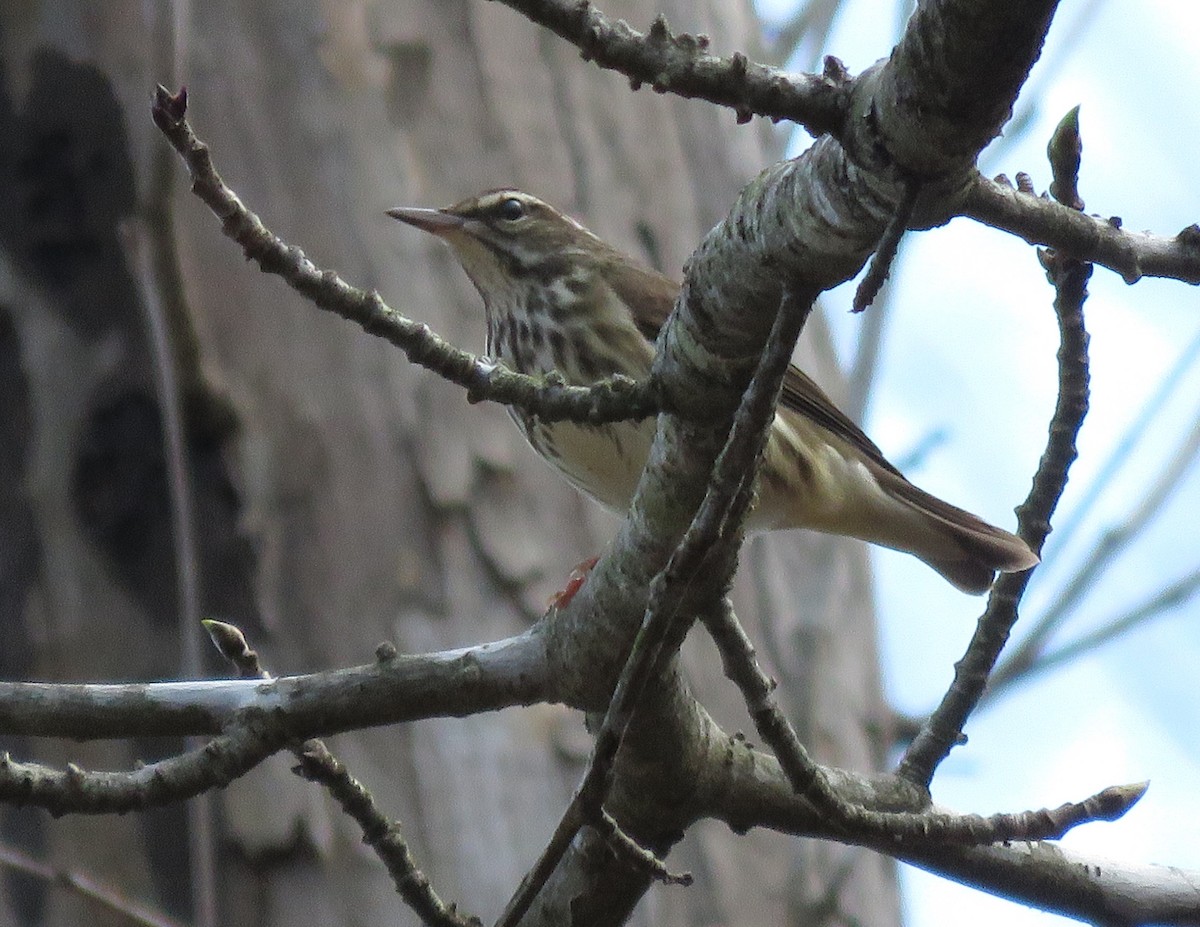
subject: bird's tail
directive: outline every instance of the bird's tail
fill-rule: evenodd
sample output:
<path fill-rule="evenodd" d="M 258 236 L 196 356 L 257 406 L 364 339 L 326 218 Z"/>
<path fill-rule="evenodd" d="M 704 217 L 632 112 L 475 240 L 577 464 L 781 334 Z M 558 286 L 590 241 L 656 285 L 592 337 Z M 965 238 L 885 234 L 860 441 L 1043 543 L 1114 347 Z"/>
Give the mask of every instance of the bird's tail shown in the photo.
<path fill-rule="evenodd" d="M 956 587 L 971 594 L 982 594 L 991 586 L 997 572 L 1020 572 L 1036 565 L 1040 559 L 1021 538 L 925 492 L 900 477 L 889 489 L 893 498 L 909 506 L 923 523 L 924 529 L 906 537 L 903 547 L 929 565 Z"/>

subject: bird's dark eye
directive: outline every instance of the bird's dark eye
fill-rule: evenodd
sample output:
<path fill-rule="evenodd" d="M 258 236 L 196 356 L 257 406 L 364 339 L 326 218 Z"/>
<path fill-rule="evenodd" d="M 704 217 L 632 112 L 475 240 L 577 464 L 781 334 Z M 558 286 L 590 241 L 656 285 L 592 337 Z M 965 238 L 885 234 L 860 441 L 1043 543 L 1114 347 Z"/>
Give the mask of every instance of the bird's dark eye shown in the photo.
<path fill-rule="evenodd" d="M 502 201 L 497 208 L 497 213 L 500 218 L 506 221 L 515 221 L 523 217 L 526 212 L 526 208 L 523 202 L 516 198 L 509 198 Z"/>

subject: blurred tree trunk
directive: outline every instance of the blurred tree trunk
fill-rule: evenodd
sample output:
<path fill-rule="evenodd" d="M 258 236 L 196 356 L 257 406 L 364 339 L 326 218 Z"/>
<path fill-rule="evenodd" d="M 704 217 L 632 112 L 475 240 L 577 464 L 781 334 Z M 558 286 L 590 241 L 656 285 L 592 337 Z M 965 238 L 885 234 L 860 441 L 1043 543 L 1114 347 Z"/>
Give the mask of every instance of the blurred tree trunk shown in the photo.
<path fill-rule="evenodd" d="M 408 364 L 389 346 L 307 304 L 280 283 L 250 269 L 176 173 L 169 185 L 174 217 L 156 225 L 154 165 L 165 147 L 147 118 L 151 88 L 171 75 L 170 27 L 138 3 L 75 4 L 32 0 L 0 10 L 0 197 L 0 640 L 0 671 L 8 678 L 93 680 L 178 676 L 181 652 L 157 379 L 146 334 L 146 305 L 164 305 L 180 370 L 199 537 L 203 611 L 241 624 L 275 673 L 366 663 L 378 641 L 394 640 L 403 652 L 445 648 L 509 635 L 530 623 L 576 562 L 600 550 L 615 522 L 548 474 L 497 407 L 469 407 L 461 391 Z M 582 63 L 574 50 L 501 6 L 467 0 L 248 4 L 226 1 L 195 4 L 178 46 L 193 117 L 226 179 L 276 232 L 464 348 L 483 344 L 481 304 L 445 249 L 382 215 L 393 204 L 442 205 L 491 186 L 520 185 L 578 216 L 597 233 L 673 275 L 741 186 L 782 149 L 766 122 L 738 127 L 729 111 L 630 89 L 623 79 Z M 551 831 L 589 746 L 579 715 L 544 706 L 335 738 L 334 747 L 404 829 L 437 890 L 470 912 L 494 918 Z M 867 771 L 883 763 L 882 712 L 866 559 L 857 545 L 794 534 L 753 541 L 738 584 L 738 610 L 787 694 L 792 716 L 820 759 Z M 222 922 L 242 925 L 377 924 L 413 921 L 353 826 L 277 759 L 219 796 Z M 671 865 L 696 872 L 698 886 L 653 892 L 638 915 L 652 924 L 890 924 L 899 920 L 892 864 L 862 851 L 756 832 L 743 838 L 707 822 L 677 850 Z M 55 822 L 40 813 L 0 808 L 0 833 L 58 864 L 87 870 L 184 917 L 190 916 L 185 812 Z M 623 2 L 605 10 L 643 26 L 661 9 L 676 29 L 710 34 L 718 51 L 756 53 L 757 25 L 748 2 Z M 27 925 L 116 923 L 64 892 L 4 874 L 0 922 Z M 750 724 L 703 638 L 687 647 L 699 695 L 731 727 Z M 39 746 L 37 756 L 95 767 L 127 767 L 171 744 Z M 803 362 L 838 396 L 839 380 L 823 328 L 810 325 Z M 137 243 L 172 257 L 166 273 L 148 276 Z M 29 756 L 36 746 L 10 740 L 0 747 Z"/>

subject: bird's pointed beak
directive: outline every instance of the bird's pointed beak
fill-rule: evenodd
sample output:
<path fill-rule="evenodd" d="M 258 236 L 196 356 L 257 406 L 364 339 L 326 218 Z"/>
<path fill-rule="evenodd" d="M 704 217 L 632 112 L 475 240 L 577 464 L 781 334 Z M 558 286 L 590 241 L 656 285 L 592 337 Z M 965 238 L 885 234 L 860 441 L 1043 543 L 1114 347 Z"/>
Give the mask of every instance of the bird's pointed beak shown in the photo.
<path fill-rule="evenodd" d="M 462 227 L 465 221 L 462 217 L 437 209 L 410 207 L 397 207 L 386 211 L 388 216 L 436 235 L 444 235 Z"/>

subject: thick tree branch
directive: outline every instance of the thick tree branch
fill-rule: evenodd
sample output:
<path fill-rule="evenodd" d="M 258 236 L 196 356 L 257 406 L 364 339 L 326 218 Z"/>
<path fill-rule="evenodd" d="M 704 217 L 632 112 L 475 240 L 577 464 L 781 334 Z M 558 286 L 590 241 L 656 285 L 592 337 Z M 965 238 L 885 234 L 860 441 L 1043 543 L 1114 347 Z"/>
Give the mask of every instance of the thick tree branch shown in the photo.
<path fill-rule="evenodd" d="M 715 463 L 705 498 L 668 562 L 650 584 L 645 615 L 617 683 L 596 738 L 588 768 L 544 853 L 507 905 L 499 927 L 512 927 L 522 918 L 583 825 L 599 821 L 613 778 L 614 764 L 637 707 L 661 662 L 673 630 L 677 642 L 683 642 L 681 608 L 704 565 L 724 561 L 730 569 L 707 584 L 723 598 L 737 554 L 726 556 L 718 548 L 722 543 L 734 551 L 741 545 L 741 528 L 753 496 L 751 491 L 772 424 L 775 406 L 798 338 L 813 304 L 813 296 L 786 292 L 755 373 L 742 399 L 726 442 Z"/>

